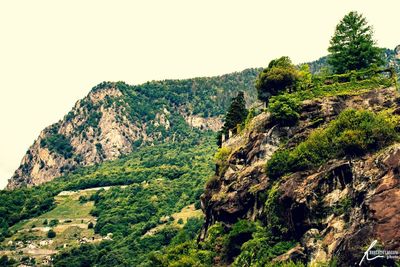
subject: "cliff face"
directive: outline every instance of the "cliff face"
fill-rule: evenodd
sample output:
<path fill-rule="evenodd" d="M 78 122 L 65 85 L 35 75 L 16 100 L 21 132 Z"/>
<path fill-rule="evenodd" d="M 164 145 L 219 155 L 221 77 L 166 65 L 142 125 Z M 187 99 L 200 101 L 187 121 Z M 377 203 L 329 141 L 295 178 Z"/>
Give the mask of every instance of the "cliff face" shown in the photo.
<path fill-rule="evenodd" d="M 134 149 L 136 141 L 147 142 L 153 142 L 159 133 L 155 132 L 148 134 L 145 129 L 150 124 L 169 128 L 169 122 L 166 118 L 168 110 L 162 110 L 154 120 L 146 123 L 132 122 L 125 113 L 123 108 L 119 108 L 115 103 L 119 100 L 123 101 L 122 94 L 116 87 L 112 87 L 91 92 L 85 99 L 78 101 L 70 113 L 61 121 L 43 130 L 23 158 L 20 166 L 10 180 L 8 185 L 10 189 L 23 185 L 37 185 L 51 180 L 79 166 L 84 166 L 108 160 L 112 160 L 130 152 Z M 45 143 L 48 139 L 55 135 L 63 137 L 72 150 L 72 155 L 65 154 L 52 147 L 59 145 Z M 109 105 L 104 101 L 106 97 L 114 103 Z"/>
<path fill-rule="evenodd" d="M 121 82 L 114 83 L 106 82 L 94 87 L 87 97 L 77 102 L 71 111 L 61 120 L 43 130 L 23 158 L 20 166 L 9 181 L 7 188 L 11 189 L 23 186 L 32 186 L 46 182 L 71 171 L 80 166 L 92 165 L 107 160 L 112 160 L 129 153 L 139 146 L 151 145 L 157 142 L 178 141 L 193 135 L 201 131 L 218 131 L 222 125 L 222 116 L 231 98 L 236 95 L 239 90 L 245 92 L 248 100 L 255 100 L 255 94 L 251 89 L 258 71 L 254 68 L 241 72 L 210 78 L 199 78 L 184 80 L 171 80 L 156 82 L 149 82 L 143 85 L 131 86 Z"/>
<path fill-rule="evenodd" d="M 364 252 L 373 240 L 377 240 L 386 250 L 400 250 L 400 209 L 398 205 L 400 198 L 399 168 L 400 164 L 400 144 L 397 143 L 378 152 L 351 159 L 343 158 L 334 159 L 316 169 L 292 173 L 277 183 L 268 178 L 265 171 L 265 164 L 280 146 L 291 147 L 306 139 L 312 130 L 336 118 L 340 112 L 347 108 L 372 110 L 376 112 L 387 110 L 395 113 L 399 112 L 399 101 L 395 88 L 386 88 L 355 95 L 337 96 L 303 102 L 300 121 L 295 127 L 282 127 L 272 124 L 269 113 L 263 113 L 255 117 L 246 131 L 222 144 L 230 153 L 225 163 L 217 167 L 218 173 L 207 185 L 206 192 L 202 196 L 202 207 L 206 217 L 206 222 L 202 230 L 200 239 L 205 239 L 208 228 L 218 221 L 223 223 L 228 228 L 240 219 L 266 221 L 268 217 L 276 216 L 287 230 L 286 235 L 298 243 L 296 247 L 274 260 L 298 260 L 312 264 L 328 262 L 337 259 L 339 266 L 351 266 L 359 263 Z M 275 214 L 268 213 L 265 207 L 273 189 L 276 193 L 276 204 L 278 208 Z"/>

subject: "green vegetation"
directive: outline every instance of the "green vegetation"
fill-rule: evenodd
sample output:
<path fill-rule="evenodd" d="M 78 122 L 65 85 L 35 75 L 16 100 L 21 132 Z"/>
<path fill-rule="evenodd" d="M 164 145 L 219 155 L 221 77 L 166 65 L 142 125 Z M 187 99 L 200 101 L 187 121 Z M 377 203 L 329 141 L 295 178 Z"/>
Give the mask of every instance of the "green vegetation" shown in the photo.
<path fill-rule="evenodd" d="M 70 143 L 70 140 L 62 134 L 54 133 L 41 140 L 41 145 L 42 147 L 46 147 L 51 151 L 57 153 L 61 155 L 65 158 L 71 158 L 73 155 L 73 148 Z"/>
<path fill-rule="evenodd" d="M 256 82 L 256 87 L 258 94 L 258 99 L 268 104 L 270 97 L 281 93 L 284 91 L 288 90 L 290 91 L 295 89 L 295 86 L 299 78 L 299 74 L 298 71 L 289 58 L 290 57 L 281 57 L 270 62 L 267 68 L 266 68 L 260 73 Z"/>
<path fill-rule="evenodd" d="M 285 241 L 274 238 L 265 226 L 260 222 L 252 222 L 245 220 L 240 220 L 228 229 L 218 222 L 210 227 L 207 238 L 203 241 L 196 243 L 196 241 L 188 239 L 173 239 L 170 245 L 158 252 L 152 253 L 150 257 L 150 263 L 154 266 L 212 266 L 216 265 L 249 266 L 264 266 L 268 263 L 275 257 L 285 252 L 295 246 L 295 243 L 291 241 Z M 303 266 L 301 265 L 286 265 L 289 266 Z"/>
<path fill-rule="evenodd" d="M 47 189 L 37 187 L 39 188 L 20 189 L 12 191 L 0 191 L 0 241 L 4 240 L 5 237 L 8 237 L 12 234 L 9 227 L 21 221 L 22 220 L 38 216 L 50 209 L 55 207 L 54 196 L 57 192 L 57 190 L 52 191 Z"/>
<path fill-rule="evenodd" d="M 7 257 L 9 256 L 4 255 L 0 257 L 0 266 L 15 266 L 16 262 L 16 261 L 11 258 Z"/>
<path fill-rule="evenodd" d="M 271 114 L 271 118 L 275 123 L 279 123 L 283 126 L 291 126 L 297 123 L 299 119 L 300 115 L 300 102 L 295 98 L 293 98 L 288 95 L 280 95 L 271 99 L 269 106 L 269 110 Z"/>
<path fill-rule="evenodd" d="M 246 103 L 244 98 L 244 94 L 243 92 L 239 92 L 237 96 L 234 98 L 232 100 L 224 120 L 224 125 L 222 130 L 223 134 L 227 135 L 229 130 L 233 130 L 235 134 L 236 130 L 237 132 L 237 127 L 238 125 L 243 123 L 245 120 L 248 114 L 248 110 L 246 108 Z"/>
<path fill-rule="evenodd" d="M 383 51 L 374 45 L 373 34 L 372 27 L 368 25 L 366 19 L 360 14 L 354 11 L 352 11 L 345 16 L 336 27 L 335 33 L 330 42 L 330 46 L 328 50 L 331 53 L 328 58 L 328 62 L 332 66 L 334 73 L 344 73 L 353 70 L 357 70 L 369 68 L 372 64 L 379 66 L 383 64 Z"/>
<path fill-rule="evenodd" d="M 59 224 L 59 220 L 57 219 L 52 219 L 49 224 L 50 227 L 53 227 Z"/>
<path fill-rule="evenodd" d="M 146 122 L 147 134 L 157 136 L 150 144 L 141 139 L 134 142 L 136 151 L 117 160 L 79 169 L 38 187 L 17 189 L 13 191 L 0 191 L 0 241 L 36 239 L 32 231 L 40 226 L 54 227 L 46 233 L 55 243 L 80 237 L 97 237 L 98 241 L 64 249 L 54 259 L 54 266 L 208 266 L 216 265 L 245 266 L 305 266 L 301 263 L 272 263 L 273 259 L 297 245 L 283 215 L 285 211 L 279 204 L 281 177 L 289 173 L 317 167 L 334 158 L 359 156 L 382 148 L 397 140 L 396 126 L 399 121 L 398 117 L 364 111 L 346 110 L 336 119 L 323 128 L 315 130 L 308 138 L 295 147 L 278 150 L 267 163 L 266 170 L 273 183 L 257 197 L 264 205 L 260 221 L 239 220 L 226 224 L 217 221 L 209 229 L 205 240 L 197 241 L 203 223 L 199 199 L 205 183 L 212 189 L 220 182 L 217 175 L 225 171 L 232 150 L 227 147 L 220 148 L 213 157 L 218 166 L 215 172 L 212 157 L 216 149 L 213 143 L 214 133 L 190 128 L 181 113 L 206 117 L 226 115 L 222 135 L 231 130 L 239 133 L 250 124 L 257 111 L 247 111 L 244 96 L 251 101 L 255 100 L 256 90 L 250 90 L 258 73 L 256 69 L 217 77 L 180 80 L 153 81 L 133 86 L 120 82 L 115 83 L 105 82 L 94 87 L 93 91 L 116 87 L 123 95 L 114 98 L 107 96 L 95 103 L 87 99 L 82 101 L 87 118 L 74 134 L 86 134 L 85 130 L 90 127 L 96 132 L 102 115 L 98 108 L 102 104 L 123 111 L 116 116 L 119 121 L 128 119 L 139 127 Z M 394 85 L 397 79 L 392 69 L 378 69 L 380 52 L 373 44 L 371 29 L 361 15 L 351 11 L 338 26 L 331 42 L 329 61 L 331 66 L 327 68 L 327 58 L 322 58 L 310 65 L 294 66 L 287 56 L 273 60 L 258 76 L 256 83 L 258 98 L 266 103 L 273 122 L 282 126 L 293 126 L 299 121 L 302 100 L 329 96 L 353 94 Z M 49 129 L 41 145 L 58 154 L 79 161 L 79 156 L 74 154 L 69 139 L 58 132 L 59 123 Z M 328 209 L 335 215 L 345 214 L 353 204 L 350 198 L 345 197 Z M 169 129 L 154 123 L 161 111 L 171 124 Z M 15 264 L 4 255 L 0 260 L 0 265 Z M 77 115 L 72 112 L 65 117 L 70 122 Z M 99 152 L 103 149 L 99 142 L 94 145 Z"/>
<path fill-rule="evenodd" d="M 52 220 L 81 219 L 92 210 L 92 214 L 98 216 L 98 221 L 94 227 L 96 232 L 103 234 L 113 233 L 114 237 L 112 242 L 105 241 L 99 245 L 87 245 L 75 250 L 84 254 L 80 255 L 61 254 L 57 261 L 58 267 L 69 260 L 76 263 L 68 266 L 80 266 L 80 261 L 84 262 L 88 255 L 86 250 L 90 247 L 94 260 L 97 252 L 101 253 L 104 246 L 110 252 L 109 257 L 114 254 L 123 255 L 127 266 L 135 266 L 135 262 L 144 261 L 149 252 L 156 250 L 169 243 L 174 236 L 181 230 L 174 225 L 169 225 L 160 221 L 161 217 L 170 215 L 193 203 L 197 204 L 207 178 L 212 174 L 214 168 L 212 160 L 212 156 L 215 152 L 213 141 L 215 135 L 209 132 L 204 132 L 197 138 L 178 143 L 168 143 L 140 148 L 131 154 L 118 160 L 79 169 L 69 174 L 37 187 L 17 189 L 12 191 L 0 191 L 0 222 L 2 239 L 14 235 L 14 229 L 18 229 L 16 224 L 33 217 L 38 217 L 37 225 L 46 222 L 53 225 Z M 113 185 L 131 185 L 125 188 L 115 188 L 108 190 L 92 191 L 92 197 L 84 195 L 85 201 L 77 196 L 61 195 L 56 197 L 57 206 L 54 197 L 63 190 L 74 190 Z M 144 235 L 150 230 L 164 224 L 166 226 L 152 234 Z M 107 266 L 108 259 L 101 258 L 95 263 L 101 266 Z M 131 247 L 127 252 L 126 247 Z"/>
<path fill-rule="evenodd" d="M 117 83 L 117 87 L 121 90 L 124 95 L 121 104 L 125 103 L 135 103 L 126 107 L 131 119 L 134 121 L 150 120 L 154 118 L 157 112 L 166 106 L 186 106 L 193 114 L 208 117 L 222 115 L 226 112 L 232 98 L 236 96 L 239 91 L 245 91 L 250 100 L 255 100 L 255 93 L 251 89 L 259 69 L 249 69 L 244 71 L 211 78 L 198 78 L 182 80 L 176 80 L 154 81 L 140 85 L 130 86 L 121 82 Z M 93 89 L 94 91 L 109 85 L 105 84 L 101 84 Z"/>
<path fill-rule="evenodd" d="M 216 152 L 214 156 L 214 160 L 219 169 L 218 172 L 219 173 L 223 173 L 228 165 L 228 159 L 232 151 L 230 147 L 228 147 L 224 146 L 224 147 L 219 148 L 217 152 Z"/>
<path fill-rule="evenodd" d="M 50 229 L 47 234 L 47 237 L 50 238 L 55 238 L 56 236 L 56 232 L 52 229 Z"/>
<path fill-rule="evenodd" d="M 287 173 L 312 168 L 318 166 L 335 157 L 352 156 L 361 155 L 369 151 L 375 151 L 391 143 L 398 138 L 398 134 L 395 129 L 396 124 L 393 119 L 387 115 L 381 114 L 375 114 L 369 111 L 346 110 L 339 115 L 337 119 L 329 123 L 326 128 L 315 130 L 307 139 L 292 150 L 285 149 L 277 151 L 267 163 L 267 172 L 270 177 L 275 179 L 282 176 Z"/>

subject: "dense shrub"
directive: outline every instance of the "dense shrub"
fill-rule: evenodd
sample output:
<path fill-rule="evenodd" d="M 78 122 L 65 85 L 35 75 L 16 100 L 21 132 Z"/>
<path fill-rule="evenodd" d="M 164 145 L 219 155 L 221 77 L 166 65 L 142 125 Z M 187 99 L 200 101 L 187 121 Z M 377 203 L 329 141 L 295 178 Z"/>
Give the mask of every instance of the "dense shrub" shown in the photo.
<path fill-rule="evenodd" d="M 347 156 L 358 156 L 370 151 L 374 151 L 383 147 L 394 141 L 398 135 L 395 130 L 395 124 L 392 118 L 382 114 L 378 114 L 368 111 L 345 110 L 333 121 L 325 128 L 316 130 L 311 134 L 307 140 L 301 143 L 292 150 L 278 150 L 267 163 L 266 169 L 270 178 L 276 178 L 290 172 L 308 169 L 324 163 L 328 160 L 336 157 Z"/>
<path fill-rule="evenodd" d="M 56 232 L 52 229 L 50 229 L 47 233 L 47 237 L 49 238 L 53 238 L 56 237 Z"/>
<path fill-rule="evenodd" d="M 220 148 L 219 148 L 217 152 L 215 153 L 214 158 L 215 162 L 220 165 L 224 164 L 228 159 L 228 158 L 232 151 L 231 152 L 231 148 L 225 146 Z"/>
<path fill-rule="evenodd" d="M 51 227 L 55 226 L 59 224 L 59 220 L 57 219 L 53 219 L 49 222 L 49 226 Z"/>
<path fill-rule="evenodd" d="M 50 151 L 55 152 L 65 157 L 66 158 L 71 158 L 73 154 L 73 148 L 70 143 L 70 140 L 65 136 L 61 134 L 56 133 L 49 136 L 41 140 L 41 146 L 43 147 L 47 147 Z"/>
<path fill-rule="evenodd" d="M 234 257 L 240 254 L 242 244 L 251 239 L 253 233 L 256 229 L 255 223 L 247 220 L 240 220 L 235 223 L 230 231 L 226 237 L 225 252 L 227 261 L 229 262 L 233 261 Z"/>
<path fill-rule="evenodd" d="M 271 100 L 268 108 L 271 114 L 271 118 L 274 122 L 279 124 L 283 126 L 291 126 L 297 123 L 299 119 L 300 115 L 299 113 L 300 109 L 300 102 L 295 98 L 289 96 L 291 95 L 282 95 L 271 98 Z"/>

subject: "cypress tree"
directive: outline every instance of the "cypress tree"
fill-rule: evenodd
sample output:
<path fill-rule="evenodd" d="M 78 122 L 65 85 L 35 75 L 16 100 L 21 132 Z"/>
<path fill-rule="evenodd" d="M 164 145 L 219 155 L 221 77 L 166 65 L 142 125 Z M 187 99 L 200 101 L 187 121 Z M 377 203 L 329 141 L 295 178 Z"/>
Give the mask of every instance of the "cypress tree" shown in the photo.
<path fill-rule="evenodd" d="M 238 124 L 240 124 L 246 119 L 248 112 L 246 108 L 246 103 L 244 98 L 244 94 L 241 90 L 236 97 L 232 99 L 230 106 L 224 120 L 223 133 L 227 134 L 229 130 L 234 130 L 234 132 L 236 132 L 236 128 Z"/>

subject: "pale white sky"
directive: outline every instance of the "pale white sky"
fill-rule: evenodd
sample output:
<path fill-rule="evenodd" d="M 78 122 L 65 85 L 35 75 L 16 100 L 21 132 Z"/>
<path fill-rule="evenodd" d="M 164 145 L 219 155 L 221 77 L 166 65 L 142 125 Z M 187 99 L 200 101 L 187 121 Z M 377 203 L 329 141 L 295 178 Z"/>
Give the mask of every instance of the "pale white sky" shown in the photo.
<path fill-rule="evenodd" d="M 115 81 L 122 80 L 132 84 L 159 79 L 217 75 L 252 67 L 265 66 L 272 58 L 287 54 L 296 63 L 314 60 L 325 54 L 336 24 L 349 11 L 356 10 L 364 14 L 375 29 L 375 37 L 381 47 L 393 48 L 400 43 L 398 23 L 400 1 L 352 0 L 257 1 L 213 0 L 192 1 L 188 0 L 176 1 L 128 1 L 74 0 L 62 1 L 50 0 L 0 1 L 0 189 L 5 185 L 28 148 L 44 127 L 59 120 L 68 112 L 77 100 L 85 96 L 92 87 L 104 80 Z"/>

